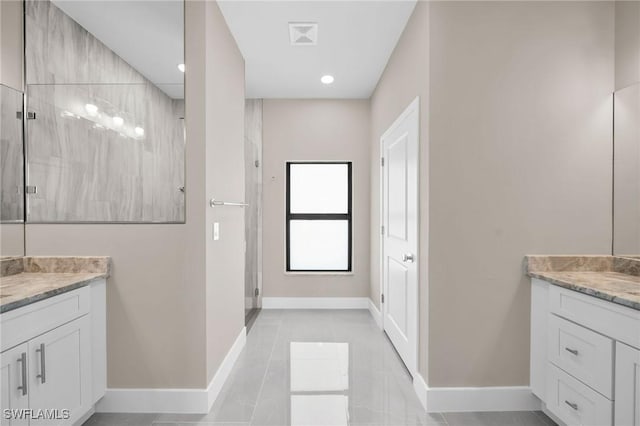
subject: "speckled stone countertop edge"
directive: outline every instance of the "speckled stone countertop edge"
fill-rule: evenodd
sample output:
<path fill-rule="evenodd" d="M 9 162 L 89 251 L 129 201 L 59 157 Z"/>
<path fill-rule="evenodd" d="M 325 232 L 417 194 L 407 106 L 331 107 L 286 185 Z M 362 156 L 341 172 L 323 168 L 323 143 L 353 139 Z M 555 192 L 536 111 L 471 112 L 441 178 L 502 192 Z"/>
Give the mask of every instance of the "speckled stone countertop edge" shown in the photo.
<path fill-rule="evenodd" d="M 536 272 L 577 272 L 582 271 L 587 272 L 601 272 L 614 270 L 614 257 L 610 255 L 526 255 L 523 264 L 525 273 Z"/>
<path fill-rule="evenodd" d="M 63 294 L 88 285 L 99 280 L 108 278 L 108 274 L 104 274 L 94 275 L 89 278 L 76 281 L 70 284 L 55 288 L 27 297 L 15 301 L 0 305 L 0 314 L 14 310 L 58 295 Z"/>
<path fill-rule="evenodd" d="M 551 284 L 588 295 L 623 306 L 636 310 L 640 310 L 640 303 L 625 299 L 600 290 L 571 282 L 567 280 L 563 280 L 556 277 L 552 277 L 542 272 L 529 272 L 528 274 L 531 278 L 535 278 L 543 280 Z"/>
<path fill-rule="evenodd" d="M 7 258 L 0 259 L 0 277 L 18 274 L 23 272 L 46 273 L 103 273 L 110 277 L 112 265 L 111 257 L 107 256 L 23 256 L 25 257 Z"/>
<path fill-rule="evenodd" d="M 635 276 L 640 276 L 640 259 L 621 256 L 605 255 L 528 255 L 524 257 L 523 266 L 525 274 L 529 274 L 533 272 L 614 272 Z"/>

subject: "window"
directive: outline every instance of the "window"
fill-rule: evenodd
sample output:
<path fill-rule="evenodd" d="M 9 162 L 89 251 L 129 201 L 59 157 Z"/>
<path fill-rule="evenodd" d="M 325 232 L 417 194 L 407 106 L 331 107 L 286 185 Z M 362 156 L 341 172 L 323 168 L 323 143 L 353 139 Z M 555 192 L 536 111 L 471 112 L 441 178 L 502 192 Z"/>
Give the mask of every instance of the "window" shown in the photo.
<path fill-rule="evenodd" d="M 287 162 L 286 167 L 286 270 L 304 272 L 350 272 L 352 267 L 352 205 L 352 162 Z"/>

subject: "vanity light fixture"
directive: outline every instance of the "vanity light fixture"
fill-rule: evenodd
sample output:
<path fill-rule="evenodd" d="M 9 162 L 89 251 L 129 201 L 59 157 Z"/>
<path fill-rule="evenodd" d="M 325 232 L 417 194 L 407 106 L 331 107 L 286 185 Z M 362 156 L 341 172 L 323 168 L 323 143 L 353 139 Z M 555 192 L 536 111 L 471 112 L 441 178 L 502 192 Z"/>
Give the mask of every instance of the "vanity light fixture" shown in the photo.
<path fill-rule="evenodd" d="M 123 118 L 118 116 L 114 116 L 112 119 L 114 126 L 119 127 L 123 125 L 124 124 L 124 120 Z"/>
<path fill-rule="evenodd" d="M 331 75 L 325 75 L 321 77 L 321 82 L 326 85 L 329 85 L 333 83 L 334 81 L 334 77 Z"/>
<path fill-rule="evenodd" d="M 145 132 L 143 128 L 141 127 L 135 127 L 134 132 L 135 130 L 136 135 L 141 137 L 144 136 Z"/>
<path fill-rule="evenodd" d="M 184 73 L 185 71 L 185 64 L 183 63 L 179 64 L 177 66 L 180 71 Z"/>
<path fill-rule="evenodd" d="M 85 109 L 90 116 L 96 116 L 98 112 L 98 108 L 96 105 L 88 103 L 88 104 L 85 105 Z"/>

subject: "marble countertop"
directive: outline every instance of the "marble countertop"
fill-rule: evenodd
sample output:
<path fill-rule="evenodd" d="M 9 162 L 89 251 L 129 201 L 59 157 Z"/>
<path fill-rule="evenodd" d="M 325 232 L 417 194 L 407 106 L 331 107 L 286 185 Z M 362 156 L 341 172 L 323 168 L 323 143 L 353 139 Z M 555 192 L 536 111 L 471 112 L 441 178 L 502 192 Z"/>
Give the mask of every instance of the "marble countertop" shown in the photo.
<path fill-rule="evenodd" d="M 23 257 L 25 258 L 4 259 L 0 260 L 0 314 L 66 292 L 88 285 L 94 281 L 109 277 L 111 264 L 110 258 L 106 257 Z"/>
<path fill-rule="evenodd" d="M 628 307 L 640 311 L 640 260 L 610 256 L 526 256 L 525 261 L 527 275 L 533 278 L 538 278 L 559 286 Z"/>

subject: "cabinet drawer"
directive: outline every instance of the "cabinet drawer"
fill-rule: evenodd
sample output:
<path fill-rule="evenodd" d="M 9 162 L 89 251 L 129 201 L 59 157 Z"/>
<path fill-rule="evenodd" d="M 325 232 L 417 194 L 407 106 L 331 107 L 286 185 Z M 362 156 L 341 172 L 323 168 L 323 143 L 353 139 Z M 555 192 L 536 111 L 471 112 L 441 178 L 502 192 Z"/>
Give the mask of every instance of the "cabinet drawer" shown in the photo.
<path fill-rule="evenodd" d="M 633 347 L 640 347 L 640 312 L 617 304 L 553 285 L 549 286 L 549 300 L 550 312 L 580 324 L 588 328 L 610 337 L 614 340 L 621 341 Z"/>
<path fill-rule="evenodd" d="M 602 394 L 609 399 L 613 399 L 613 354 L 614 342 L 606 337 L 552 314 L 549 318 L 548 325 L 548 360 L 576 378 Z"/>
<path fill-rule="evenodd" d="M 547 372 L 547 398 L 546 405 L 549 410 L 567 425 L 576 426 L 608 426 L 612 425 L 613 402 L 606 398 L 549 362 Z"/>
<path fill-rule="evenodd" d="M 90 302 L 90 290 L 87 286 L 46 299 L 5 313 L 0 316 L 0 329 L 2 336 L 0 344 L 0 351 L 3 351 L 61 325 L 89 312 Z"/>

